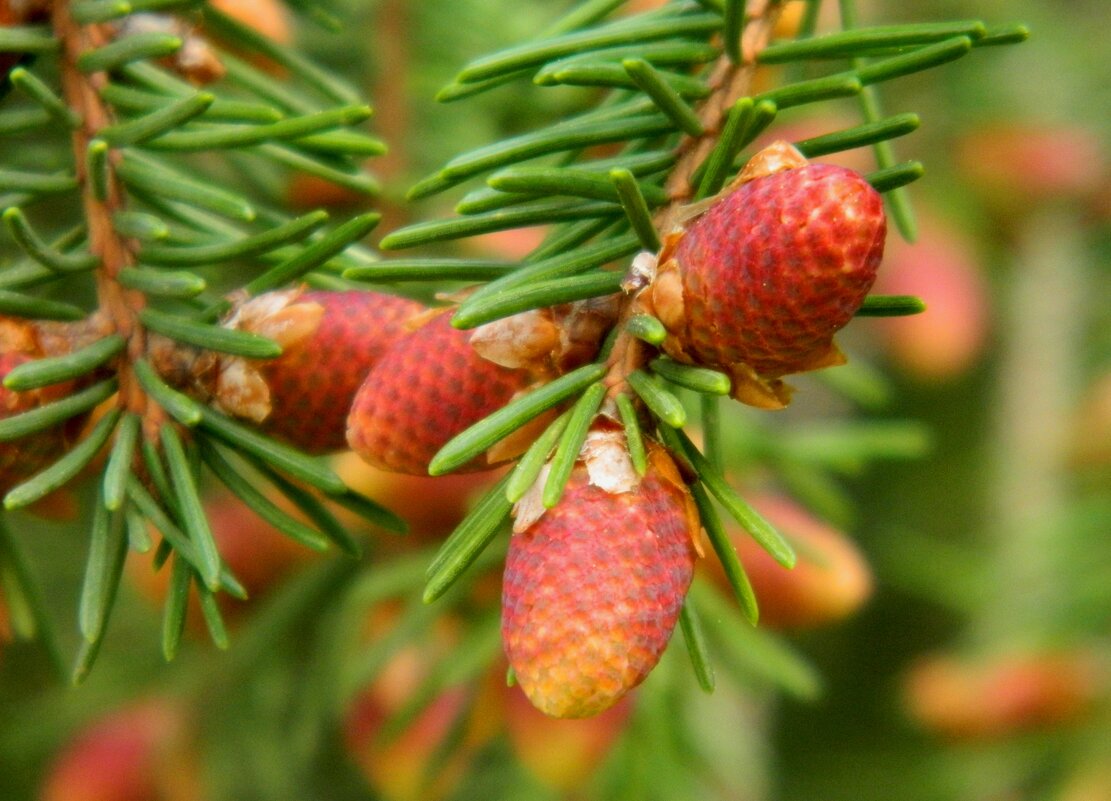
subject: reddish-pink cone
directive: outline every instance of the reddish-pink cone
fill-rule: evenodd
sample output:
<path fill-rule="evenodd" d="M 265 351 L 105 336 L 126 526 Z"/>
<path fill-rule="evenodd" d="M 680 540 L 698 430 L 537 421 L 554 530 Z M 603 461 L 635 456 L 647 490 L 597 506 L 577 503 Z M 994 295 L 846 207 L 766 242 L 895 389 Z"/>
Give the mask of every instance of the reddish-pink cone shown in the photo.
<path fill-rule="evenodd" d="M 754 163 L 770 164 L 769 171 L 742 174 L 740 186 L 725 195 L 683 232 L 672 236 L 661 252 L 657 277 L 650 291 L 649 304 L 671 333 L 663 348 L 676 359 L 729 372 L 734 380 L 734 396 L 746 403 L 769 408 L 783 407 L 790 397 L 779 377 L 843 362 L 832 335 L 849 322 L 863 302 L 874 281 L 883 252 L 886 224 L 881 196 L 856 172 L 832 165 L 808 163 L 790 147 L 780 143 L 754 156 Z"/>
<path fill-rule="evenodd" d="M 452 328 L 449 313 L 442 313 L 397 343 L 367 375 L 352 404 L 347 423 L 347 442 L 369 464 L 396 472 L 425 475 L 432 458 L 451 438 L 506 404 L 518 392 L 532 382 L 526 370 L 505 368 L 481 357 L 470 344 L 471 332 Z M 480 470 L 490 466 L 482 456 L 462 469 Z"/>
<path fill-rule="evenodd" d="M 697 515 L 672 459 L 658 446 L 653 448 L 648 473 L 632 491 L 613 493 L 591 483 L 588 467 L 577 465 L 560 502 L 511 539 L 505 566 L 502 605 L 502 632 L 505 649 L 517 681 L 534 706 L 552 717 L 578 718 L 592 716 L 612 706 L 645 678 L 658 661 L 675 627 L 694 570 Z"/>
<path fill-rule="evenodd" d="M 346 446 L 346 418 L 354 397 L 365 376 L 393 345 L 409 332 L 407 323 L 425 309 L 415 301 L 368 291 L 292 291 L 269 292 L 243 304 L 229 322 L 230 326 L 271 337 L 284 347 L 281 357 L 267 361 L 250 361 L 236 357 L 222 358 L 215 398 L 226 411 L 256 420 L 268 433 L 315 455 L 340 450 Z"/>

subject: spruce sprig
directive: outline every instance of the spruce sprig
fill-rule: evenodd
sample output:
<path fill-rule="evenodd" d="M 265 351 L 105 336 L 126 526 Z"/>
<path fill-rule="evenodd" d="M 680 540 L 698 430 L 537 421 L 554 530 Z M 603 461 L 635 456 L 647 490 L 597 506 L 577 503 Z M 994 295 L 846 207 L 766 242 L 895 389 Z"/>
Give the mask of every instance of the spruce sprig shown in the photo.
<path fill-rule="evenodd" d="M 421 221 L 388 233 L 379 243 L 385 251 L 437 245 L 492 231 L 546 224 L 551 233 L 520 263 L 432 256 L 381 261 L 360 243 L 379 221 L 373 211 L 334 221 L 323 210 L 291 217 L 254 188 L 296 169 L 373 198 L 379 187 L 362 163 L 386 147 L 362 128 L 372 109 L 334 74 L 204 2 L 86 0 L 51 4 L 49 23 L 0 28 L 0 50 L 38 59 L 12 70 L 0 135 L 49 139 L 67 162 L 36 165 L 14 158 L 0 166 L 0 207 L 19 260 L 0 271 L 0 312 L 25 320 L 73 325 L 73 345 L 10 373 L 5 385 L 24 391 L 66 381 L 79 386 L 69 397 L 0 422 L 0 439 L 18 438 L 108 407 L 81 442 L 5 495 L 6 507 L 24 507 L 75 478 L 102 450 L 109 454 L 92 521 L 79 623 L 83 641 L 73 676 L 86 676 L 107 629 L 125 548 L 153 548 L 146 523 L 162 534 L 157 562 L 172 573 L 162 648 L 168 657 L 179 650 L 186 595 L 196 585 L 213 640 L 227 644 L 213 592 L 242 593 L 217 551 L 201 504 L 203 482 L 213 478 L 287 536 L 316 548 L 330 542 L 353 554 L 361 548 L 328 507 L 335 502 L 386 528 L 404 528 L 393 514 L 348 489 L 328 465 L 223 414 L 197 388 L 166 367 L 172 354 L 221 353 L 260 361 L 281 356 L 276 342 L 220 324 L 236 298 L 302 283 L 347 287 L 354 282 L 478 282 L 454 314 L 453 325 L 468 329 L 528 310 L 612 296 L 622 304 L 632 291 L 625 263 L 638 249 L 656 253 L 696 201 L 710 201 L 744 165 L 756 141 L 784 109 L 858 96 L 862 123 L 795 143 L 811 158 L 870 145 L 879 166 L 867 179 L 888 196 L 897 224 L 912 239 L 913 222 L 902 188 L 923 175 L 921 163 L 896 159 L 892 142 L 918 127 L 917 115 L 881 113 L 876 86 L 1027 35 L 1021 26 L 991 28 L 980 21 L 859 27 L 850 0 L 841 0 L 843 31 L 771 42 L 782 1 L 751 8 L 735 0 L 673 1 L 652 12 L 617 17 L 620 0 L 583 0 L 532 40 L 465 64 L 439 98 L 455 101 L 519 81 L 537 88 L 591 86 L 590 106 L 565 120 L 457 155 L 409 190 L 414 200 L 466 187 L 453 218 Z M 660 439 L 692 470 L 694 499 L 742 609 L 754 622 L 756 608 L 739 563 L 727 548 L 710 494 L 783 564 L 793 562 L 789 546 L 722 479 L 714 396 L 730 392 L 729 377 L 659 357 L 662 324 L 652 317 L 616 316 L 608 347 L 593 361 L 523 396 L 448 442 L 432 462 L 434 475 L 459 467 L 545 411 L 563 410 L 506 481 L 494 488 L 444 546 L 428 570 L 425 601 L 443 596 L 497 535 L 507 514 L 550 457 L 543 502 L 557 503 L 594 414 L 611 400 L 638 472 L 646 470 L 645 439 Z M 837 509 L 825 472 L 839 467 L 837 443 L 774 443 L 756 432 L 749 457 L 771 463 L 787 483 Z M 176 58 L 189 36 L 206 35 L 224 77 L 200 87 Z M 736 632 L 701 632 L 692 608 L 682 622 L 699 680 L 711 684 L 705 643 Z M 709 440 L 701 452 L 686 437 L 688 389 L 698 393 Z M 899 315 L 922 310 L 917 298 L 873 296 L 860 315 Z M 787 82 L 754 93 L 754 71 L 780 63 L 792 65 Z M 869 453 L 908 453 L 921 445 L 895 435 L 869 442 Z M 289 5 L 326 26 L 336 23 L 331 9 L 295 0 Z M 138 11 L 162 14 L 165 31 L 136 30 L 128 24 Z M 796 690 L 811 687 L 805 671 L 783 659 Z M 290 80 L 277 80 L 259 64 L 279 64 Z M 271 489 L 303 514 L 297 517 L 272 500 Z"/>
<path fill-rule="evenodd" d="M 626 264 L 634 249 L 657 252 L 666 235 L 680 227 L 692 200 L 709 202 L 747 162 L 754 142 L 784 109 L 859 96 L 864 119 L 858 124 L 795 142 L 801 153 L 812 158 L 868 146 L 876 149 L 878 168 L 866 180 L 889 196 L 892 214 L 905 237 L 913 238 L 913 221 L 902 188 L 924 174 L 921 163 L 895 159 L 892 141 L 917 129 L 921 120 L 913 113 L 880 114 L 876 91 L 878 84 L 962 58 L 980 46 L 1025 38 L 1020 25 L 993 30 L 980 20 L 857 28 L 849 1 L 842 2 L 844 30 L 814 37 L 811 13 L 796 40 L 773 42 L 770 36 L 783 5 L 774 1 L 749 16 L 744 3 L 669 3 L 656 11 L 624 18 L 603 14 L 466 64 L 439 97 L 451 102 L 513 82 L 531 81 L 538 88 L 573 85 L 605 88 L 610 93 L 577 116 L 462 153 L 411 187 L 410 198 L 424 198 L 480 181 L 457 205 L 458 217 L 415 224 L 389 233 L 380 244 L 387 251 L 414 248 L 517 225 L 548 225 L 551 233 L 520 265 L 473 266 L 464 261 L 405 259 L 350 271 L 347 276 L 435 282 L 453 277 L 478 282 L 460 303 L 451 323 L 465 330 L 531 309 L 612 295 L 622 304 L 637 280 Z M 619 336 L 593 366 L 578 368 L 567 391 L 554 391 L 573 377 L 568 375 L 480 421 L 448 443 L 433 460 L 433 474 L 461 465 L 553 403 L 566 410 L 533 445 L 510 478 L 509 500 L 516 501 L 542 476 L 545 507 L 555 504 L 570 473 L 562 442 L 581 443 L 582 425 L 569 424 L 594 403 L 595 370 L 602 370 L 637 468 L 643 472 L 643 437 L 660 438 L 694 476 L 692 490 L 711 541 L 746 617 L 755 624 L 758 614 L 752 590 L 719 522 L 711 496 L 779 562 L 790 567 L 796 558 L 789 544 L 723 480 L 721 428 L 713 395 L 730 393 L 730 377 L 657 357 L 666 329 L 654 318 L 640 315 L 613 320 Z M 433 569 L 425 599 L 436 599 L 493 538 L 509 509 L 494 491 L 459 528 L 439 562 L 451 569 Z M 769 442 L 759 455 L 782 470 L 785 483 L 811 498 L 833 497 L 823 476 Z M 680 430 L 688 423 L 682 388 L 701 393 L 707 441 L 704 453 Z M 877 295 L 866 300 L 859 315 L 907 315 L 924 309 L 920 299 Z M 759 65 L 808 62 L 807 75 L 796 69 L 777 87 L 752 93 L 752 78 Z M 711 683 L 703 642 L 692 612 L 683 623 L 696 672 L 704 685 Z M 812 677 L 792 666 L 790 683 L 802 694 L 814 692 Z M 615 217 L 607 204 L 617 200 L 625 214 Z M 550 472 L 539 471 L 549 457 Z"/>
<path fill-rule="evenodd" d="M 219 178 L 231 163 L 262 173 L 302 169 L 373 195 L 378 183 L 364 171 L 363 159 L 384 152 L 384 144 L 360 129 L 372 111 L 346 83 L 204 2 L 90 0 L 51 4 L 48 23 L 0 29 L 0 50 L 37 56 L 11 72 L 11 92 L 0 115 L 0 134 L 19 137 L 32 133 L 70 156 L 70 168 L 31 169 L 10 158 L 0 169 L 3 215 L 10 238 L 25 258 L 0 271 L 0 312 L 25 319 L 33 327 L 55 319 L 52 350 L 6 375 L 6 387 L 24 392 L 72 381 L 79 389 L 52 403 L 0 421 L 6 440 L 28 436 L 105 407 L 96 425 L 70 450 L 5 494 L 6 508 L 24 507 L 72 480 L 103 449 L 110 453 L 94 518 L 79 621 L 85 641 L 73 674 L 77 680 L 87 675 L 107 628 L 126 546 L 149 548 L 148 522 L 164 536 L 157 557 L 173 575 L 164 626 L 164 651 L 169 657 L 178 651 L 186 591 L 195 584 L 214 641 L 223 647 L 227 637 L 212 592 L 240 590 L 221 559 L 202 505 L 202 487 L 210 477 L 227 486 L 282 533 L 317 548 L 332 539 L 353 552 L 359 548 L 320 500 L 297 481 L 389 528 L 403 527 L 393 514 L 351 492 L 326 465 L 221 414 L 169 365 L 199 353 L 227 353 L 253 359 L 275 358 L 282 349 L 269 339 L 223 326 L 219 316 L 232 305 L 209 289 L 245 287 L 254 294 L 368 263 L 359 242 L 378 220 L 374 213 L 334 222 L 324 210 L 290 217 Z M 200 77 L 175 56 L 190 38 L 210 51 L 224 78 Z M 261 477 L 310 512 L 308 524 L 291 516 L 253 485 Z M 290 81 L 275 80 L 244 60 L 257 54 L 289 70 Z M 131 22 L 138 12 L 157 13 L 158 31 Z M 68 304 L 42 296 L 64 285 Z M 44 199 L 53 200 L 49 215 L 38 213 Z M 221 456 L 230 444 L 244 459 Z"/>

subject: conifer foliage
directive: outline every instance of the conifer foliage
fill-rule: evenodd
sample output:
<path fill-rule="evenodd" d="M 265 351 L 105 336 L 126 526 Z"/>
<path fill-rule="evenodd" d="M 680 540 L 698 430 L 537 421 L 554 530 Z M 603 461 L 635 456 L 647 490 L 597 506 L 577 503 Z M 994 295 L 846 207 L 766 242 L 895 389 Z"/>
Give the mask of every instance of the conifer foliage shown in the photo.
<path fill-rule="evenodd" d="M 308 607 L 354 581 L 361 518 L 380 531 L 406 528 L 386 497 L 368 497 L 349 487 L 325 455 L 348 446 L 380 469 L 435 475 L 508 464 L 507 471 L 417 570 L 409 562 L 367 566 L 363 581 L 381 581 L 383 597 L 423 588 L 423 601 L 473 612 L 451 679 L 478 676 L 496 661 L 498 620 L 510 671 L 536 706 L 554 716 L 589 716 L 616 704 L 652 670 L 679 626 L 699 685 L 714 688 L 711 651 L 802 696 L 814 689 L 810 668 L 777 640 L 758 629 L 756 599 L 719 512 L 724 512 L 785 569 L 797 561 L 791 541 L 745 500 L 724 476 L 719 401 L 775 410 L 791 402 L 785 377 L 845 362 L 833 336 L 857 316 L 899 316 L 923 310 L 918 298 L 871 294 L 889 228 L 913 239 L 915 220 L 903 187 L 924 174 L 920 162 L 898 160 L 893 141 L 919 127 L 916 114 L 881 112 L 881 84 L 1026 38 L 1024 27 L 969 20 L 864 27 L 849 0 L 839 3 L 840 30 L 815 32 L 823 1 L 672 0 L 629 8 L 624 0 L 580 0 L 533 38 L 464 65 L 436 99 L 457 103 L 515 82 L 533 89 L 583 87 L 581 111 L 459 155 L 408 189 L 411 201 L 456 192 L 456 215 L 389 230 L 373 252 L 364 242 L 380 220 L 378 213 L 288 212 L 270 202 L 265 182 L 295 170 L 372 199 L 380 189 L 364 165 L 388 146 L 364 130 L 372 109 L 349 85 L 290 46 L 285 28 L 264 30 L 235 3 L 195 0 L 0 0 L 0 50 L 4 60 L 2 206 L 7 238 L 0 276 L 0 468 L 5 510 L 44 509 L 73 486 L 86 486 L 87 558 L 79 594 L 80 646 L 68 673 L 82 680 L 102 648 L 127 553 L 148 551 L 167 577 L 162 648 L 168 659 L 179 651 L 191 592 L 215 643 L 229 642 L 219 598 L 245 594 L 206 516 L 205 498 L 218 483 L 285 536 L 316 549 L 347 551 L 302 588 Z M 10 606 L 29 610 L 18 633 L 54 637 L 16 527 L 0 523 L 0 574 Z M 776 136 L 777 114 L 793 107 L 859 97 L 859 123 L 794 142 Z M 461 258 L 456 242 L 489 232 L 544 225 L 544 239 L 518 262 Z M 479 605 L 475 580 L 508 547 L 501 611 Z M 698 559 L 716 560 L 740 610 L 719 616 L 723 596 L 693 578 Z M 823 155 L 873 148 L 876 168 L 866 174 L 822 163 Z M 303 25 L 336 22 L 324 4 L 286 2 Z M 406 606 L 397 629 L 416 632 L 429 613 L 418 603 Z M 774 471 L 790 460 L 769 443 L 766 466 Z M 428 680 L 426 699 L 448 678 L 446 667 Z M 696 607 L 711 609 L 705 634 Z"/>

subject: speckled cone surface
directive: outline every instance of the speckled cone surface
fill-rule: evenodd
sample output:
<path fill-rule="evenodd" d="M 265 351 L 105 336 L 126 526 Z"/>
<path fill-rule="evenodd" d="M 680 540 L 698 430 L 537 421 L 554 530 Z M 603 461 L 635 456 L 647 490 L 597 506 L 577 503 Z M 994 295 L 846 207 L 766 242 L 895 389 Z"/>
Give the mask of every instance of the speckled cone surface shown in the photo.
<path fill-rule="evenodd" d="M 675 472 L 674 464 L 661 450 L 656 454 L 644 479 L 635 490 L 615 495 L 590 484 L 586 468 L 578 464 L 561 501 L 526 530 L 512 537 L 505 566 L 502 606 L 502 631 L 504 646 L 518 683 L 535 707 L 552 717 L 585 718 L 609 708 L 646 677 L 659 659 L 670 638 L 692 577 L 695 559 L 689 494 Z"/>
<path fill-rule="evenodd" d="M 346 447 L 346 418 L 356 393 L 368 373 L 387 351 L 407 333 L 406 321 L 424 310 L 416 301 L 371 292 L 359 291 L 332 292 L 305 292 L 296 303 L 320 304 L 325 310 L 313 334 L 285 348 L 280 358 L 260 364 L 260 370 L 270 390 L 271 412 L 262 425 L 269 433 L 294 444 L 310 454 L 332 452 Z"/>
<path fill-rule="evenodd" d="M 270 413 L 261 426 L 269 432 L 309 453 L 326 453 L 347 448 L 347 416 L 353 400 L 367 374 L 392 346 L 408 333 L 405 322 L 423 310 L 421 303 L 376 292 L 351 291 L 347 292 L 306 292 L 297 299 L 297 303 L 317 303 L 324 308 L 317 328 L 308 336 L 285 347 L 280 357 L 260 364 L 259 369 L 270 390 Z"/>
<path fill-rule="evenodd" d="M 857 172 L 827 164 L 809 164 L 752 179 L 724 197 L 669 244 L 661 255 L 660 277 L 677 270 L 681 280 L 681 302 L 660 314 L 672 335 L 664 347 L 674 358 L 727 371 L 734 376 L 737 398 L 755 405 L 782 406 L 788 397 L 777 380 L 780 376 L 843 362 L 832 335 L 850 321 L 873 284 L 883 252 L 886 224 L 881 196 Z"/>
<path fill-rule="evenodd" d="M 370 464 L 391 471 L 426 476 L 430 460 L 451 438 L 506 404 L 519 391 L 532 382 L 526 370 L 504 368 L 479 356 L 470 343 L 471 332 L 451 328 L 449 312 L 439 315 L 397 343 L 367 376 L 356 396 L 348 418 L 347 439 L 351 448 Z M 482 456 L 461 469 L 480 470 L 488 466 Z"/>

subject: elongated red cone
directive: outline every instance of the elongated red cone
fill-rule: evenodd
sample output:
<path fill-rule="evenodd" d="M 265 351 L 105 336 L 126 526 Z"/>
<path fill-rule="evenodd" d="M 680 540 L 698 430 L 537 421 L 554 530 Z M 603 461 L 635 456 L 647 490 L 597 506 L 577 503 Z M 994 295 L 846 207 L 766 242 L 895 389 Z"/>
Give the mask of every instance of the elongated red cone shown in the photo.
<path fill-rule="evenodd" d="M 647 475 L 630 491 L 613 492 L 591 483 L 591 470 L 579 463 L 560 502 L 512 538 L 505 566 L 502 606 L 502 630 L 505 649 L 517 681 L 535 707 L 552 717 L 590 717 L 611 706 L 646 677 L 659 660 L 676 624 L 693 572 L 695 557 L 693 538 L 698 532 L 697 512 L 672 460 L 661 447 L 654 446 Z"/>
<path fill-rule="evenodd" d="M 663 348 L 677 360 L 727 371 L 734 378 L 734 396 L 743 402 L 767 408 L 781 408 L 790 398 L 779 377 L 844 362 L 832 339 L 859 309 L 874 281 L 883 252 L 886 224 L 881 196 L 856 172 L 830 164 L 809 164 L 791 147 L 779 142 L 754 157 L 751 171 L 741 175 L 739 187 L 724 196 L 684 231 L 671 237 L 660 255 L 658 273 L 647 300 L 671 333 Z"/>

